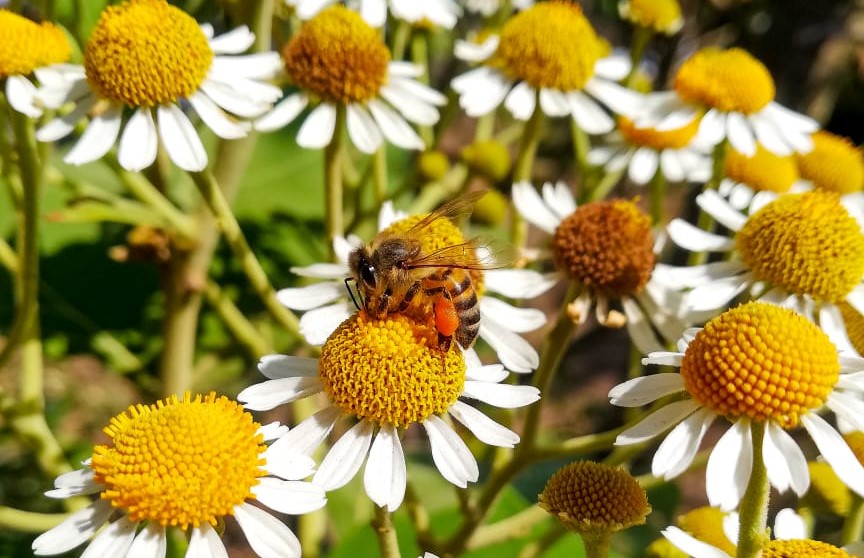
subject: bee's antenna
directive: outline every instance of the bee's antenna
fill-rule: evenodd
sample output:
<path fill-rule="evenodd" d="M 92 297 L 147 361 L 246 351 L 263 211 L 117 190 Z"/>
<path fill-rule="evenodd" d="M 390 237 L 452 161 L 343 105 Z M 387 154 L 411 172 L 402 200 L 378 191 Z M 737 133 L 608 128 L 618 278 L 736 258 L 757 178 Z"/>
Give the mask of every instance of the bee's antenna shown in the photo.
<path fill-rule="evenodd" d="M 353 303 L 355 307 L 358 311 L 362 309 L 356 300 L 355 295 L 352 289 L 349 284 L 349 282 L 353 282 L 355 281 L 353 277 L 347 277 L 344 281 L 345 286 Z M 359 297 L 359 291 L 358 294 Z"/>

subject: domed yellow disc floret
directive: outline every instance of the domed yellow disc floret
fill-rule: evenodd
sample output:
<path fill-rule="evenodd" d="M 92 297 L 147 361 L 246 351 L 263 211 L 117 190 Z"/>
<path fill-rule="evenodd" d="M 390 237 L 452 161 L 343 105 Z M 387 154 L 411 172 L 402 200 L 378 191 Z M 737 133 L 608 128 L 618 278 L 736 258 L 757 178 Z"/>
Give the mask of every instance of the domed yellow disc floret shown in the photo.
<path fill-rule="evenodd" d="M 818 131 L 812 135 L 814 147 L 808 154 L 796 154 L 799 171 L 802 177 L 813 182 L 816 188 L 844 194 L 859 192 L 864 188 L 864 153 L 847 138 L 822 131 Z"/>
<path fill-rule="evenodd" d="M 491 64 L 500 66 L 501 71 L 513 79 L 522 80 L 536 88 L 550 88 L 564 91 L 581 90 L 593 75 L 596 61 L 609 53 L 609 44 L 597 36 L 578 4 L 567 1 L 551 1 L 536 4 L 510 18 L 501 30 L 499 45 Z"/>
<path fill-rule="evenodd" d="M 50 23 L 38 24 L 7 10 L 0 9 L 0 27 L 3 31 L 3 38 L 0 42 L 0 79 L 13 75 L 28 75 L 37 68 L 48 65 L 67 61 L 71 54 L 71 47 L 62 29 Z"/>
<path fill-rule="evenodd" d="M 781 193 L 787 192 L 795 181 L 799 178 L 794 159 L 790 157 L 781 157 L 765 149 L 762 145 L 757 145 L 756 155 L 749 157 L 730 147 L 726 152 L 725 173 L 727 177 L 737 182 L 745 184 L 754 190 Z"/>
<path fill-rule="evenodd" d="M 422 421 L 430 416 L 443 414 L 457 399 L 463 390 L 466 367 L 460 350 L 441 351 L 437 347 L 438 333 L 433 324 L 418 323 L 400 314 L 391 314 L 380 320 L 370 320 L 362 310 L 342 323 L 324 344 L 319 362 L 319 375 L 325 391 L 333 404 L 343 412 L 382 425 L 405 426 Z"/>
<path fill-rule="evenodd" d="M 864 316 L 849 304 L 845 302 L 840 302 L 838 306 L 841 312 L 847 335 L 856 351 L 860 354 L 864 354 Z"/>
<path fill-rule="evenodd" d="M 793 540 L 772 540 L 766 543 L 761 554 L 762 558 L 852 558 L 852 556 L 844 550 L 827 543 L 819 541 L 806 539 L 802 540 L 791 539 Z"/>
<path fill-rule="evenodd" d="M 645 518 L 651 511 L 645 491 L 631 474 L 623 469 L 589 461 L 578 461 L 565 466 L 557 471 L 549 480 L 539 498 L 539 505 L 569 528 L 583 534 L 611 533 L 645 523 Z"/>
<path fill-rule="evenodd" d="M 699 120 L 695 119 L 685 126 L 674 129 L 661 131 L 654 128 L 638 128 L 631 120 L 621 116 L 618 120 L 618 129 L 623 138 L 631 145 L 648 147 L 658 151 L 666 149 L 680 149 L 688 146 L 696 135 L 699 125 Z"/>
<path fill-rule="evenodd" d="M 819 191 L 814 191 L 801 194 L 785 194 L 750 216 L 736 236 L 736 244 L 743 260 L 757 279 L 782 287 L 790 293 L 809 296 L 820 302 L 839 303 L 860 283 L 864 274 L 864 238 L 857 223 L 840 203 L 838 194 Z"/>
<path fill-rule="evenodd" d="M 674 88 L 683 100 L 727 112 L 733 111 L 749 114 L 758 112 L 774 99 L 775 87 L 772 77 L 764 65 L 744 50 L 737 48 L 723 50 L 713 47 L 706 47 L 697 52 L 683 63 L 677 73 L 674 82 Z"/>
<path fill-rule="evenodd" d="M 683 24 L 681 10 L 678 0 L 624 0 L 619 3 L 619 12 L 623 18 L 637 25 L 665 34 L 673 34 L 680 30 Z"/>
<path fill-rule="evenodd" d="M 359 14 L 339 5 L 327 8 L 305 24 L 286 46 L 283 53 L 286 72 L 298 87 L 328 102 L 347 104 L 354 102 L 364 103 L 378 96 L 380 89 L 386 82 L 390 55 L 378 32 L 364 21 Z"/>
<path fill-rule="evenodd" d="M 650 218 L 632 201 L 620 200 L 593 202 L 581 206 L 558 226 L 553 237 L 552 246 L 557 266 L 596 294 L 613 298 L 632 295 L 640 292 L 649 279 L 655 264 Z"/>
<path fill-rule="evenodd" d="M 729 540 L 723 529 L 723 520 L 726 514 L 718 508 L 705 506 L 688 511 L 677 519 L 677 523 L 680 528 L 697 539 L 718 548 L 731 556 L 735 555 L 735 544 Z"/>
<path fill-rule="evenodd" d="M 695 400 L 717 413 L 733 419 L 744 416 L 757 421 L 771 420 L 786 428 L 796 427 L 801 415 L 822 406 L 838 381 L 840 366 L 837 350 L 823 331 L 812 322 L 791 310 L 767 303 L 752 302 L 734 308 L 709 321 L 690 343 L 684 354 L 680 371 L 686 389 Z"/>
<path fill-rule="evenodd" d="M 265 475 L 263 453 L 266 448 L 258 431 L 260 427 L 239 404 L 212 392 L 203 398 L 199 395 L 192 399 L 188 392 L 181 401 L 175 396 L 148 406 L 138 404 L 113 418 L 104 431 L 111 439 L 111 444 L 95 446 L 91 464 L 96 481 L 105 485 L 100 498 L 110 501 L 112 506 L 123 510 L 131 521 L 147 521 L 184 528 L 210 523 L 215 526 L 221 517 L 233 514 L 233 509 L 252 495 L 251 488 L 258 483 L 258 477 Z"/>
<path fill-rule="evenodd" d="M 100 97 L 134 107 L 148 107 L 176 102 L 193 94 L 202 84 L 211 66 L 213 54 L 206 37 L 194 19 L 179 9 L 162 0 L 129 0 L 121 5 L 107 7 L 103 12 L 87 44 L 85 54 L 85 69 L 89 84 Z"/>

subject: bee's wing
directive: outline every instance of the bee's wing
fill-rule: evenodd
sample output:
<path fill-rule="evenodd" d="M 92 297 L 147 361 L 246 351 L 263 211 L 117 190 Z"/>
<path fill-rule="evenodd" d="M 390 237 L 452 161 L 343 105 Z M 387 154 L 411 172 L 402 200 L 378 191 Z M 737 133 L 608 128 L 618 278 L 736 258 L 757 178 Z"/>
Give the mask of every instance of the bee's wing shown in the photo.
<path fill-rule="evenodd" d="M 405 263 L 408 269 L 435 267 L 447 267 L 480 270 L 496 269 L 508 266 L 505 262 L 500 261 L 486 246 L 480 239 L 475 238 L 459 244 L 444 247 L 426 254 L 422 254 Z"/>
<path fill-rule="evenodd" d="M 408 233 L 412 235 L 421 234 L 424 229 L 440 218 L 446 218 L 454 220 L 470 214 L 475 203 L 486 194 L 486 191 L 477 191 L 459 197 L 446 203 L 415 224 L 409 229 Z"/>

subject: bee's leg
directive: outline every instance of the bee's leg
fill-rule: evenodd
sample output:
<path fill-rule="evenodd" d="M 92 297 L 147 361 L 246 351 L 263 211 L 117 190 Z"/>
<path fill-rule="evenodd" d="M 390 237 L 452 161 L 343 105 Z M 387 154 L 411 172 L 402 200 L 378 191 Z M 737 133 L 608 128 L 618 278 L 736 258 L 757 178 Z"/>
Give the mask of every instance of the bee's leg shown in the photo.
<path fill-rule="evenodd" d="M 421 289 L 421 281 L 416 281 L 408 288 L 398 308 L 398 312 L 402 313 L 406 311 L 410 305 L 414 298 Z"/>
<path fill-rule="evenodd" d="M 392 292 L 391 288 L 387 288 L 384 293 L 380 297 L 376 316 L 379 317 L 385 316 L 389 308 L 389 303 Z"/>
<path fill-rule="evenodd" d="M 452 336 L 446 336 L 439 332 L 438 333 L 438 347 L 441 351 L 446 353 L 450 348 L 452 341 Z"/>

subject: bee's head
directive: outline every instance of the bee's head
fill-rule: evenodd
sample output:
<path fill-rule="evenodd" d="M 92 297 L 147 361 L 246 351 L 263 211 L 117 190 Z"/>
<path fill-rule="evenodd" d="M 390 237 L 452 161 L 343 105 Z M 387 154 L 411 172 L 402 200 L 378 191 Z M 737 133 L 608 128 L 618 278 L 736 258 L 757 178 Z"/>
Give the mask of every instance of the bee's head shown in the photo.
<path fill-rule="evenodd" d="M 349 267 L 359 288 L 364 289 L 375 289 L 377 285 L 377 279 L 378 271 L 367 251 L 366 247 L 363 246 L 353 250 L 349 256 Z"/>

